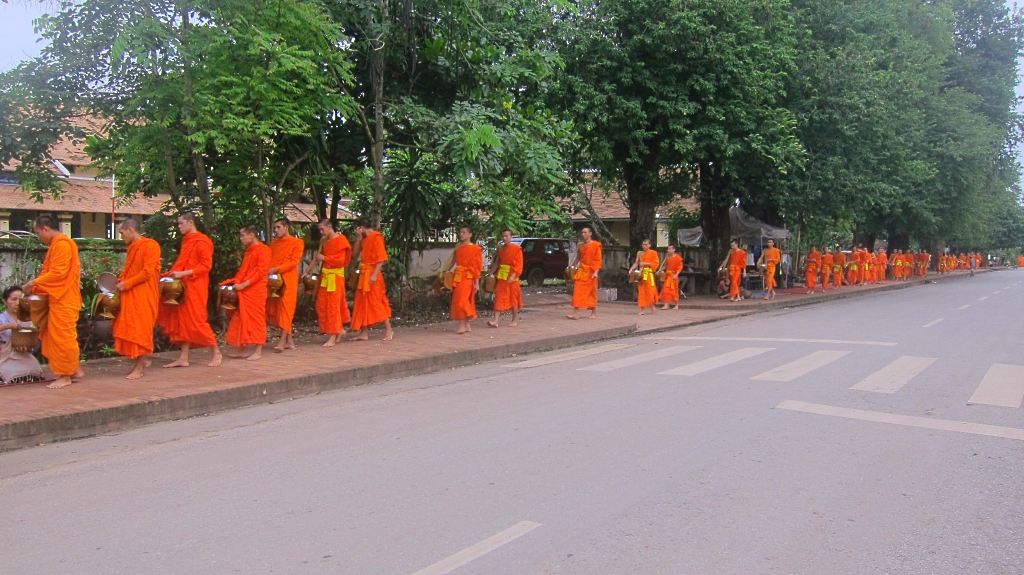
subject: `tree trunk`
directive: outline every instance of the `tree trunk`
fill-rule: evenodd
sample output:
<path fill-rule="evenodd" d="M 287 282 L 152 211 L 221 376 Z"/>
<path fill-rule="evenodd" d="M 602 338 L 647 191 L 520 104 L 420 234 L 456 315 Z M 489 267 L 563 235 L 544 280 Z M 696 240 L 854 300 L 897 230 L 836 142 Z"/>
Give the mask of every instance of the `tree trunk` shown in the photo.
<path fill-rule="evenodd" d="M 385 58 L 383 52 L 384 44 L 382 39 L 371 40 L 371 53 L 370 57 L 371 73 L 371 85 L 374 101 L 374 140 L 371 146 L 371 159 L 373 166 L 373 196 L 370 217 L 372 228 L 380 229 L 384 188 L 383 160 L 384 150 L 384 88 Z M 388 11 L 389 3 L 385 0 L 380 0 L 378 4 L 380 12 L 380 23 L 382 28 L 386 25 L 388 18 Z"/>
<path fill-rule="evenodd" d="M 646 168 L 628 163 L 624 170 L 624 177 L 627 193 L 627 204 L 629 212 L 629 239 L 630 261 L 633 261 L 633 255 L 640 250 L 644 240 L 650 240 L 653 246 L 656 223 L 656 212 L 659 202 L 658 191 L 650 184 L 657 181 L 656 172 L 653 177 Z"/>
<path fill-rule="evenodd" d="M 699 193 L 701 222 L 705 240 L 710 250 L 710 271 L 715 271 L 720 263 L 724 258 L 730 247 L 730 234 L 729 211 L 735 200 L 724 192 L 721 177 L 717 172 L 717 167 L 711 162 L 700 163 L 699 169 L 700 189 Z"/>

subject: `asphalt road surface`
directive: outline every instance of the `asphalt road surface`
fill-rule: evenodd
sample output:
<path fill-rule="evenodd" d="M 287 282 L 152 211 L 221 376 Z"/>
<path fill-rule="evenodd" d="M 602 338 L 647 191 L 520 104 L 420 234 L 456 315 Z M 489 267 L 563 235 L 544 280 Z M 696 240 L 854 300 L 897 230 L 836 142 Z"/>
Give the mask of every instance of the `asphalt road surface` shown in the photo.
<path fill-rule="evenodd" d="M 1024 271 L 1008 271 L 767 314 L 652 336 L 617 340 L 145 428 L 113 435 L 0 454 L 0 574 L 99 574 L 292 573 L 385 575 L 660 574 L 777 573 L 1024 574 L 1024 423 L 1020 406 L 1024 391 Z"/>

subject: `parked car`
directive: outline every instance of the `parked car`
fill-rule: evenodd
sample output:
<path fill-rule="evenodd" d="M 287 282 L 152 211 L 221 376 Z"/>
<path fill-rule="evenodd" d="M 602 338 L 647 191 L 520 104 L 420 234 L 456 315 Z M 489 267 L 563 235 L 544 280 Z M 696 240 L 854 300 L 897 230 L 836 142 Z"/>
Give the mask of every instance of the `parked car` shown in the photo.
<path fill-rule="evenodd" d="M 569 266 L 569 256 L 570 244 L 568 239 L 542 238 L 513 238 L 512 242 L 518 244 L 522 248 L 524 261 L 523 276 L 530 287 L 540 287 L 546 278 L 563 278 L 565 269 Z"/>

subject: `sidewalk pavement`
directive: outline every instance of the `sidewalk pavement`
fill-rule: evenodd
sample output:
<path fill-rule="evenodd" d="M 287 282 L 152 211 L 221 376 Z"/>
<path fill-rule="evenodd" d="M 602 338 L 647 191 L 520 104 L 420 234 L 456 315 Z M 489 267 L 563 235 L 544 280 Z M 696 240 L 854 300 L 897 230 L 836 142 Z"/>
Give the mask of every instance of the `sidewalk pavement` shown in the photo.
<path fill-rule="evenodd" d="M 87 377 L 74 385 L 53 391 L 38 383 L 0 387 L 0 451 L 54 441 L 110 432 L 160 421 L 176 419 L 380 381 L 416 375 L 508 357 L 566 347 L 638 333 L 650 333 L 733 318 L 778 308 L 798 306 L 966 276 L 967 272 L 864 287 L 849 287 L 814 295 L 782 293 L 774 300 L 750 300 L 734 303 L 711 297 L 692 298 L 682 302 L 681 308 L 638 317 L 636 305 L 626 302 L 601 303 L 596 320 L 569 320 L 564 317 L 570 311 L 567 294 L 525 292 L 525 308 L 517 328 L 507 328 L 508 314 L 501 329 L 488 328 L 482 315 L 471 334 L 455 335 L 456 322 L 396 329 L 394 342 L 381 342 L 382 330 L 371 330 L 371 342 L 344 342 L 331 349 L 320 347 L 323 337 L 297 341 L 299 349 L 275 355 L 268 346 L 259 361 L 226 358 L 221 368 L 206 368 L 211 353 L 207 350 L 194 350 L 189 368 L 160 369 L 177 356 L 177 351 L 158 355 L 142 380 L 126 381 L 132 362 L 120 359 L 91 360 L 83 366 Z"/>

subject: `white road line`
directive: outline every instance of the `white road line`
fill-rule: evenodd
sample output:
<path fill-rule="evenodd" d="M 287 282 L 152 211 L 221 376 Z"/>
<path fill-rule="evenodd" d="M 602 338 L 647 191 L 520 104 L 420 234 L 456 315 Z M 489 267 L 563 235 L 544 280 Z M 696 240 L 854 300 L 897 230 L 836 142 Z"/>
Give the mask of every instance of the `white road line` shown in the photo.
<path fill-rule="evenodd" d="M 1024 441 L 1024 429 L 939 419 L 910 416 L 822 405 L 790 400 L 785 400 L 775 408 L 808 413 L 840 417 L 852 419 L 931 429 L 997 437 Z"/>
<path fill-rule="evenodd" d="M 902 356 L 869 376 L 850 388 L 854 390 L 893 394 L 903 386 L 930 366 L 938 358 L 907 356 Z"/>
<path fill-rule="evenodd" d="M 981 404 L 1016 408 L 1020 408 L 1024 398 L 1024 366 L 993 364 L 968 402 L 968 404 Z"/>
<path fill-rule="evenodd" d="M 788 382 L 822 367 L 839 359 L 852 352 L 846 351 L 819 350 L 804 357 L 755 376 L 749 379 L 755 380 L 781 382 Z"/>
<path fill-rule="evenodd" d="M 945 318 L 940 318 L 928 323 L 921 327 L 925 328 L 929 328 L 936 325 L 941 322 Z"/>
<path fill-rule="evenodd" d="M 899 344 L 893 342 L 864 341 L 848 340 L 811 339 L 793 338 L 767 338 L 745 337 L 725 337 L 703 336 L 652 336 L 644 339 L 687 340 L 739 341 L 762 342 L 783 342 L 806 343 L 819 343 L 845 345 L 895 346 Z"/>
<path fill-rule="evenodd" d="M 674 346 L 634 356 L 602 363 L 588 367 L 578 368 L 579 371 L 607 372 L 634 365 L 674 355 L 691 350 L 698 349 L 703 346 Z"/>
<path fill-rule="evenodd" d="M 658 373 L 662 375 L 686 375 L 690 376 L 695 375 L 747 359 L 773 350 L 774 348 L 747 347 L 736 350 L 693 363 Z"/>
<path fill-rule="evenodd" d="M 510 528 L 503 531 L 421 570 L 417 571 L 412 575 L 445 575 L 507 544 L 541 526 L 541 524 L 533 521 L 523 521 Z"/>
<path fill-rule="evenodd" d="M 980 298 L 979 297 L 979 301 L 983 301 L 988 299 L 988 296 L 984 296 Z"/>
<path fill-rule="evenodd" d="M 1003 290 L 998 290 L 994 292 L 993 293 L 993 294 L 997 294 L 1001 292 Z"/>
<path fill-rule="evenodd" d="M 623 349 L 636 346 L 634 344 L 611 344 L 593 348 L 549 356 L 501 366 L 507 368 L 528 368 L 542 366 L 560 362 L 573 360 L 594 355 Z"/>
<path fill-rule="evenodd" d="M 971 304 L 966 304 L 966 305 L 959 307 L 958 310 L 963 310 L 971 306 L 969 305 Z"/>

